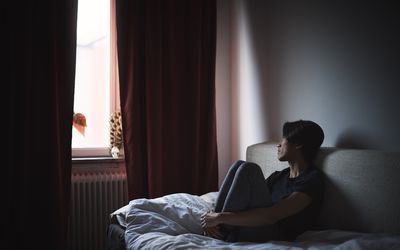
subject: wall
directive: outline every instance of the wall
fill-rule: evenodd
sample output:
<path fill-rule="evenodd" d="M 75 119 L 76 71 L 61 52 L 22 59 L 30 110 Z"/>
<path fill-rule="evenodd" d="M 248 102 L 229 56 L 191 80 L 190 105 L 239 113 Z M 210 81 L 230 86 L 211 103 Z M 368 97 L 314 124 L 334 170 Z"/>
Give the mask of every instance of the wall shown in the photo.
<path fill-rule="evenodd" d="M 230 48 L 229 55 L 231 59 L 230 66 L 231 147 L 218 150 L 230 152 L 230 161 L 244 157 L 247 145 L 267 140 L 280 140 L 282 122 L 300 119 L 310 119 L 319 123 L 325 131 L 326 137 L 323 145 L 356 148 L 365 148 L 400 151 L 400 118 L 398 110 L 400 106 L 399 92 L 400 20 L 397 9 L 389 3 L 380 2 L 373 4 L 348 1 L 289 1 L 237 0 L 225 4 L 230 10 Z M 227 166 L 220 166 L 220 180 L 224 176 Z M 218 25 L 219 31 L 229 28 Z"/>
<path fill-rule="evenodd" d="M 231 115 L 232 111 L 231 106 L 231 66 L 231 43 L 230 39 L 231 35 L 230 33 L 231 25 L 231 7 L 230 0 L 217 0 L 217 7 L 218 12 L 217 17 L 217 40 L 216 63 L 216 104 L 217 126 L 217 141 L 219 165 L 219 176 L 223 176 L 225 175 L 226 171 L 230 164 L 231 160 L 232 131 L 231 126 Z M 221 177 L 220 178 L 220 183 L 221 185 Z"/>

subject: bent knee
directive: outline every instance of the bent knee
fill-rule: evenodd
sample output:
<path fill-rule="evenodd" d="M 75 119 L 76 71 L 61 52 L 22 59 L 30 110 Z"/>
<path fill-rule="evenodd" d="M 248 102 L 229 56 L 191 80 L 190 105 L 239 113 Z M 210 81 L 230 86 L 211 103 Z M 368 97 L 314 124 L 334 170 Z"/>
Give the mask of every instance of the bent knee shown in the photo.
<path fill-rule="evenodd" d="M 238 169 L 238 172 L 247 174 L 250 173 L 262 173 L 262 171 L 259 165 L 255 163 L 251 162 L 243 162 Z"/>
<path fill-rule="evenodd" d="M 232 164 L 228 171 L 230 172 L 228 173 L 235 174 L 239 167 L 244 163 L 246 162 L 242 160 L 238 160 Z"/>

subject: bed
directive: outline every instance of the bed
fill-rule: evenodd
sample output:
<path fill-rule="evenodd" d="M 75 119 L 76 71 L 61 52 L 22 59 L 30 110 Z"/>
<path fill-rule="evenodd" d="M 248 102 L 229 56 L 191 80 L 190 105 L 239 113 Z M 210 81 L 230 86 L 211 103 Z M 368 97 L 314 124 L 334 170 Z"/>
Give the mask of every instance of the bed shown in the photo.
<path fill-rule="evenodd" d="M 111 220 L 108 230 L 107 239 L 108 249 L 258 249 L 333 249 L 337 250 L 346 249 L 400 249 L 400 185 L 397 180 L 400 175 L 400 153 L 371 150 L 364 150 L 329 148 L 323 148 L 317 158 L 317 165 L 325 175 L 326 190 L 324 203 L 319 222 L 318 230 L 305 232 L 293 242 L 273 241 L 262 243 L 239 242 L 235 243 L 227 242 L 203 236 L 199 221 L 202 213 L 213 209 L 218 192 L 212 192 L 199 196 L 186 193 L 169 194 L 162 197 L 151 199 L 138 199 L 132 200 L 126 205 L 113 212 L 110 216 Z M 283 169 L 286 165 L 276 160 L 276 143 L 266 142 L 248 146 L 246 160 L 255 162 L 261 166 L 266 177 L 275 170 Z"/>

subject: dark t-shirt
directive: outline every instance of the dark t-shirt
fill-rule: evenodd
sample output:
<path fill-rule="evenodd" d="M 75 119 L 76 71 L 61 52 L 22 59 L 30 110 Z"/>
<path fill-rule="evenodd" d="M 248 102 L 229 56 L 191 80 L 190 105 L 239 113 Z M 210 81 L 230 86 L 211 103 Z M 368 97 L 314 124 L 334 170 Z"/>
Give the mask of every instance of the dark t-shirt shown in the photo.
<path fill-rule="evenodd" d="M 316 167 L 309 167 L 301 173 L 297 178 L 289 178 L 290 171 L 289 167 L 281 171 L 277 171 L 271 174 L 267 179 L 267 184 L 271 193 L 272 200 L 274 204 L 294 192 L 303 192 L 313 199 L 311 203 L 305 208 L 299 212 L 293 215 L 283 219 L 278 222 L 279 227 L 283 229 L 285 240 L 292 241 L 299 235 L 307 230 L 313 229 L 320 209 L 323 193 L 323 184 L 320 172 Z"/>

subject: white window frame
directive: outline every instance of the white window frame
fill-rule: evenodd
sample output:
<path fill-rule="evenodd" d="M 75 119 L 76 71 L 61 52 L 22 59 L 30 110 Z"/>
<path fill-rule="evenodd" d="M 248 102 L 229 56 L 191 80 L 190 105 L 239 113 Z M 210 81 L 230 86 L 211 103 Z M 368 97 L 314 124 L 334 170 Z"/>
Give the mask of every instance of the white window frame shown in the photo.
<path fill-rule="evenodd" d="M 110 45 L 109 49 L 110 65 L 110 75 L 109 73 L 110 79 L 109 94 L 110 97 L 109 118 L 114 111 L 120 111 L 119 85 L 118 66 L 117 48 L 116 33 L 116 0 L 110 0 Z M 86 148 L 72 148 L 72 158 L 110 157 L 111 157 L 110 147 L 88 147 Z M 119 158 L 123 157 L 122 154 Z"/>

